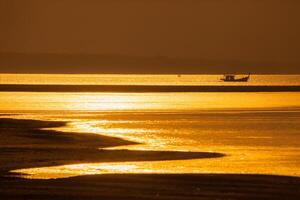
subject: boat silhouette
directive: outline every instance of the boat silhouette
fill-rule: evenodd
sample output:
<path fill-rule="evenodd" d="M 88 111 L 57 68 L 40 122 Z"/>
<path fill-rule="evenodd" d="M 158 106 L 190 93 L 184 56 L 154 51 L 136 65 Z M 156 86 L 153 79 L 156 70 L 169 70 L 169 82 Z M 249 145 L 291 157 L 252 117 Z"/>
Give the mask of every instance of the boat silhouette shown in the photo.
<path fill-rule="evenodd" d="M 223 78 L 221 78 L 222 81 L 227 82 L 246 82 L 248 81 L 250 77 L 250 73 L 249 72 L 248 76 L 240 78 L 236 78 L 236 75 L 230 74 L 224 74 Z"/>

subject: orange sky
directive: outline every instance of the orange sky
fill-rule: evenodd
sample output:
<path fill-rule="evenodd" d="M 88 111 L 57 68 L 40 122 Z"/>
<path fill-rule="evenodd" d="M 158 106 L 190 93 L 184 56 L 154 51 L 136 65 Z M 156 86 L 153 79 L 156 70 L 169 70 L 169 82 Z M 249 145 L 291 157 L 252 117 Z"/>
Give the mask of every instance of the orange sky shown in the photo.
<path fill-rule="evenodd" d="M 194 58 L 208 60 L 228 60 L 282 63 L 291 68 L 299 68 L 300 60 L 300 1 L 296 0 L 25 0 L 0 0 L 0 52 L 42 53 L 101 54 L 140 56 L 162 56 L 186 58 Z"/>

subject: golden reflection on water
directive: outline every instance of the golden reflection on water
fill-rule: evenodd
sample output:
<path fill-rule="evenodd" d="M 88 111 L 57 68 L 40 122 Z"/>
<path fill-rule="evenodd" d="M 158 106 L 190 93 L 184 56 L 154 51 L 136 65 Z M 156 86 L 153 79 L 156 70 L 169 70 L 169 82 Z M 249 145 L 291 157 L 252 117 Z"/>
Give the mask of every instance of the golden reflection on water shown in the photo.
<path fill-rule="evenodd" d="M 115 162 L 103 163 L 89 163 L 35 168 L 14 170 L 13 172 L 24 174 L 22 177 L 36 179 L 46 179 L 70 177 L 82 175 L 110 174 L 129 173 L 237 173 L 260 174 L 274 174 L 281 175 L 300 176 L 299 163 L 300 152 L 297 140 L 294 146 L 281 146 L 286 142 L 276 136 L 280 131 L 274 131 L 273 137 L 267 130 L 254 129 L 260 133 L 255 134 L 246 129 L 241 130 L 249 133 L 238 135 L 228 132 L 226 122 L 218 112 L 216 122 L 205 115 L 202 116 L 202 120 L 196 121 L 191 120 L 191 126 L 202 122 L 201 126 L 210 126 L 221 120 L 219 123 L 223 125 L 223 134 L 217 133 L 215 129 L 210 133 L 210 137 L 198 135 L 190 141 L 185 137 L 176 137 L 176 134 L 184 134 L 186 133 L 174 132 L 175 136 L 156 126 L 149 128 L 150 122 L 140 121 L 144 128 L 137 128 L 134 123 L 134 117 L 129 115 L 122 114 L 122 119 L 125 115 L 133 121 L 123 120 L 93 120 L 84 119 L 69 123 L 68 126 L 55 129 L 59 131 L 89 133 L 118 137 L 131 141 L 142 142 L 142 144 L 116 147 L 106 149 L 152 150 L 209 152 L 218 152 L 226 154 L 226 157 L 215 158 L 184 160 L 160 161 Z M 273 119 L 262 117 L 247 117 L 246 122 L 241 121 L 242 127 L 251 123 L 259 125 L 258 121 L 267 122 L 273 124 Z M 228 133 L 231 140 L 244 141 L 243 145 L 233 142 L 231 146 L 225 143 L 224 136 Z M 174 117 L 164 122 L 161 118 L 160 127 L 165 123 L 172 123 L 177 124 L 181 122 L 176 120 Z M 296 114 L 286 119 L 287 122 L 295 120 L 290 126 L 297 122 L 300 116 Z M 113 124 L 121 122 L 122 125 L 128 123 L 125 128 L 115 128 Z M 230 121 L 239 111 L 234 114 L 228 116 Z M 279 116 L 280 123 L 286 123 Z M 291 134 L 295 134 L 296 132 L 286 133 L 286 135 Z M 260 115 L 255 113 L 250 116 Z M 140 116 L 134 116 L 140 120 Z M 188 134 L 194 134 L 191 130 Z M 258 144 L 260 140 L 264 144 Z M 157 117 L 163 115 L 158 113 Z M 233 131 L 230 127 L 228 131 Z M 221 142 L 215 141 L 210 140 L 218 140 Z M 204 140 L 204 144 L 200 142 Z M 280 115 L 280 112 L 275 114 Z"/>
<path fill-rule="evenodd" d="M 164 145 L 161 141 L 151 137 L 149 134 L 157 133 L 161 130 L 157 129 L 131 128 L 130 127 L 126 128 L 122 127 L 118 128 L 110 127 L 114 122 L 113 120 L 80 120 L 80 121 L 68 123 L 68 125 L 64 127 L 55 128 L 55 130 L 66 132 L 89 133 L 103 135 L 120 138 L 139 143 L 143 143 L 141 145 L 127 146 L 116 147 L 106 148 L 105 149 L 120 149 L 151 150 L 149 149 L 156 150 L 162 150 Z M 120 123 L 116 120 L 115 123 Z M 121 122 L 124 123 L 124 121 Z"/>
<path fill-rule="evenodd" d="M 48 179 L 65 178 L 84 175 L 118 174 L 139 174 L 152 173 L 169 174 L 178 173 L 182 174 L 187 173 L 229 173 L 252 174 L 288 175 L 291 176 L 300 176 L 300 174 L 295 167 L 286 165 L 279 165 L 272 162 L 265 162 L 274 159 L 274 155 L 267 155 L 268 151 L 265 151 L 266 155 L 263 155 L 254 151 L 251 153 L 244 151 L 245 152 L 238 150 L 230 152 L 233 154 L 222 158 L 216 158 L 185 160 L 163 161 L 149 161 L 127 162 L 96 163 L 74 164 L 49 167 L 44 167 L 24 169 L 14 170 L 11 172 L 20 173 L 21 177 L 32 179 Z M 231 156 L 236 154 L 239 156 Z M 239 162 L 236 162 L 238 158 Z"/>
<path fill-rule="evenodd" d="M 109 163 L 105 163 L 103 164 L 81 164 L 65 165 L 53 167 L 46 167 L 16 170 L 12 171 L 13 172 L 26 174 L 22 176 L 22 177 L 30 179 L 48 179 L 65 178 L 83 175 L 107 174 L 116 173 L 135 173 L 137 169 L 137 167 L 133 164 L 127 164 L 123 163 L 119 164 Z"/>
<path fill-rule="evenodd" d="M 0 111 L 55 111 L 59 110 L 64 111 L 88 111 L 92 112 L 103 111 L 130 111 L 134 110 L 145 111 L 172 111 L 185 110 L 189 111 L 217 109 L 262 109 L 286 107 L 299 107 L 300 103 L 300 93 L 215 93 L 58 93 L 10 92 L 1 92 L 0 99 Z"/>
<path fill-rule="evenodd" d="M 257 75 L 255 74 L 251 75 L 250 81 L 245 83 L 235 82 L 231 83 L 220 81 L 220 78 L 224 75 L 181 75 L 180 78 L 177 74 L 169 75 L 148 75 L 110 74 L 0 74 L 0 84 L 45 84 L 49 85 L 53 84 L 68 85 L 108 85 L 120 84 L 129 85 L 300 85 L 300 75 Z M 242 77 L 245 75 L 238 75 Z"/>
<path fill-rule="evenodd" d="M 0 110 L 7 112 L 17 111 L 22 112 L 37 111 L 38 114 L 32 114 L 31 118 L 38 119 L 39 113 L 42 119 L 45 111 L 51 111 L 63 110 L 66 114 L 47 115 L 47 119 L 70 121 L 66 127 L 55 128 L 56 131 L 90 133 L 116 137 L 141 143 L 140 145 L 136 145 L 108 148 L 110 149 L 151 150 L 218 152 L 226 154 L 226 157 L 218 158 L 168 161 L 158 161 L 106 163 L 90 163 L 15 170 L 12 172 L 25 173 L 24 177 L 42 179 L 69 177 L 81 175 L 112 173 L 256 173 L 289 175 L 300 176 L 299 161 L 300 153 L 295 130 L 299 116 L 296 115 L 286 119 L 285 115 L 281 115 L 279 111 L 270 118 L 259 116 L 254 112 L 251 116 L 245 118 L 239 113 L 256 111 L 261 109 L 271 113 L 277 110 L 297 112 L 300 107 L 300 93 L 152 93 L 144 94 L 134 93 L 130 94 L 126 93 L 1 93 L 0 100 Z M 285 140 L 284 136 L 276 140 L 277 135 L 287 130 L 285 126 L 282 132 L 275 126 L 278 124 L 289 124 L 293 121 L 289 128 L 292 128 L 290 136 L 292 141 Z M 219 113 L 203 115 L 203 110 L 219 110 Z M 260 128 L 258 123 L 269 123 L 266 130 Z M 242 110 L 231 115 L 227 115 L 228 110 Z M 80 118 L 78 114 L 87 112 L 95 112 Z M 115 112 L 121 112 L 124 116 L 114 118 Z M 198 111 L 202 114 L 196 118 L 190 117 Z M 147 118 L 148 114 L 155 111 L 160 113 Z M 284 146 L 285 142 L 293 143 L 293 147 Z M 294 163 L 291 158 L 298 158 Z M 238 121 L 244 119 L 244 124 Z M 134 112 L 140 113 L 135 117 Z M 70 114 L 70 110 L 76 113 Z M 24 119 L 29 117 L 25 114 Z M 189 136 L 194 134 L 193 139 Z M 233 138 L 228 139 L 227 135 Z"/>

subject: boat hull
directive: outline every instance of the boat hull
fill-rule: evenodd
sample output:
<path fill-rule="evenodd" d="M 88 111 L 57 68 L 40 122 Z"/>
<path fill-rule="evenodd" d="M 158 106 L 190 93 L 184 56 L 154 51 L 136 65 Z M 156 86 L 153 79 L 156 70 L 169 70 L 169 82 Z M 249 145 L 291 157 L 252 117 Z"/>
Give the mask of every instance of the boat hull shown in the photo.
<path fill-rule="evenodd" d="M 248 82 L 249 78 L 250 77 L 244 77 L 242 78 L 230 80 L 227 80 L 223 78 L 221 80 L 225 82 Z"/>

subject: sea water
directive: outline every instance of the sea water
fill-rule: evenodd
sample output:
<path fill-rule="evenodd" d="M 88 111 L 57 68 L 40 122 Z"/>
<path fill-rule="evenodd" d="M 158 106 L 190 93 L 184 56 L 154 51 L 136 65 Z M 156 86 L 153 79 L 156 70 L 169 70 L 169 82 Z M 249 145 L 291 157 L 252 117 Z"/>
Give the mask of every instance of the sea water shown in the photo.
<path fill-rule="evenodd" d="M 80 132 L 90 134 L 98 134 L 121 138 L 140 143 L 136 145 L 113 147 L 109 149 L 123 149 L 147 151 L 176 151 L 215 152 L 224 154 L 224 157 L 216 158 L 168 161 L 103 163 L 85 163 L 73 165 L 55 166 L 15 170 L 27 174 L 27 178 L 52 178 L 67 177 L 88 174 L 119 173 L 237 173 L 268 174 L 300 176 L 300 93 L 279 92 L 269 93 L 100 93 L 68 93 L 0 92 L 0 109 L 3 114 L 18 114 L 9 117 L 17 118 L 62 121 L 68 122 L 66 127 L 55 128 L 56 130 L 68 132 Z M 0 75 L 2 84 L 115 84 L 202 85 L 210 85 L 225 84 L 219 81 L 220 75 L 183 75 L 179 77 L 175 75 L 45 75 L 15 75 Z M 254 75 L 247 84 L 260 85 L 300 85 L 300 75 Z"/>

